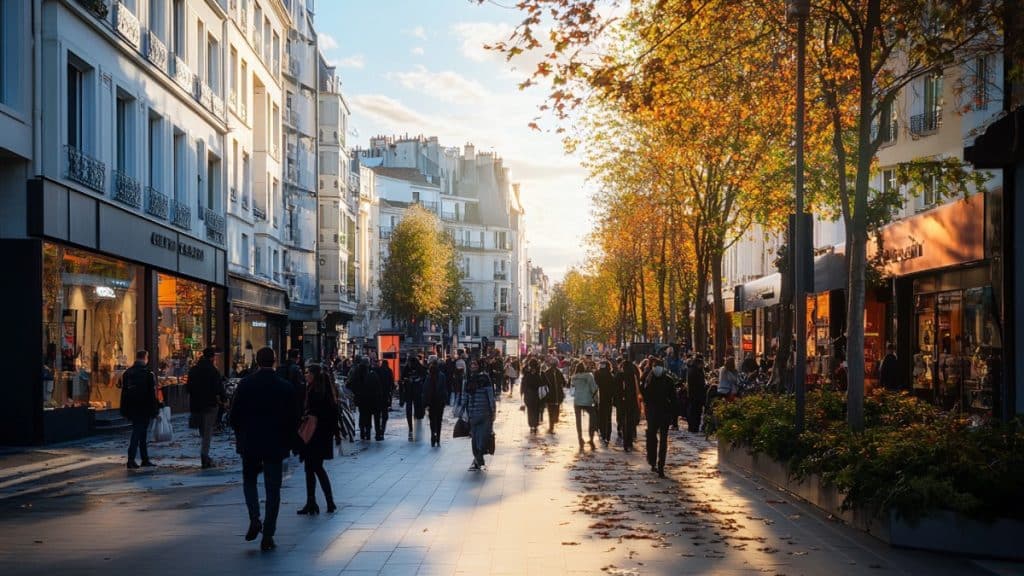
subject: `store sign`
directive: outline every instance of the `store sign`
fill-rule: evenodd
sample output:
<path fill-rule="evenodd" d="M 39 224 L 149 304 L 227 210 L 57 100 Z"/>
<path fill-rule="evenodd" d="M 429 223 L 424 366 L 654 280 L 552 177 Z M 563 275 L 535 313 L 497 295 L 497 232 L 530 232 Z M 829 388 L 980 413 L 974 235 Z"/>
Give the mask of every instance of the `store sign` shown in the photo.
<path fill-rule="evenodd" d="M 114 289 L 106 286 L 97 286 L 95 289 L 95 293 L 97 297 L 104 298 L 115 298 L 116 294 Z"/>
<path fill-rule="evenodd" d="M 202 262 L 205 258 L 205 253 L 204 249 L 195 245 L 180 241 L 157 232 L 152 232 L 150 240 L 152 245 L 172 251 L 176 251 L 180 256 L 184 256 Z"/>
<path fill-rule="evenodd" d="M 946 267 L 980 261 L 985 258 L 984 234 L 985 226 L 985 194 L 977 193 L 968 197 L 893 223 L 881 229 L 881 258 L 885 274 L 896 277 Z M 875 258 L 879 251 L 878 243 L 872 240 L 868 242 L 868 260 Z"/>
<path fill-rule="evenodd" d="M 254 328 L 266 328 L 267 324 L 265 321 L 257 321 L 255 320 L 251 322 L 251 326 Z"/>

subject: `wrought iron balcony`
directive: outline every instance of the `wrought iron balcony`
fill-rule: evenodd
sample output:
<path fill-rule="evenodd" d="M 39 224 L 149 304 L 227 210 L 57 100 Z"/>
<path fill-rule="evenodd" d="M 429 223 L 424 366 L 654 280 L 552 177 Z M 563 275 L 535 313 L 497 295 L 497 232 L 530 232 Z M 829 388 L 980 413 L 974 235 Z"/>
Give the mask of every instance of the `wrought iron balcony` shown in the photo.
<path fill-rule="evenodd" d="M 219 118 L 225 118 L 225 108 L 223 100 L 217 93 L 211 91 L 211 100 L 212 106 L 211 111 Z"/>
<path fill-rule="evenodd" d="M 119 1 L 116 5 L 115 13 L 116 27 L 118 34 L 138 49 L 140 45 L 141 35 L 141 31 L 138 19 L 124 3 Z"/>
<path fill-rule="evenodd" d="M 150 29 L 147 35 L 147 43 L 146 56 L 148 60 L 162 71 L 167 71 L 167 64 L 168 54 L 166 46 L 162 40 Z"/>
<path fill-rule="evenodd" d="M 225 241 L 226 224 L 223 216 L 208 208 L 204 210 L 204 219 L 206 230 L 206 238 L 211 241 L 223 245 Z"/>
<path fill-rule="evenodd" d="M 105 192 L 106 169 L 104 163 L 89 156 L 70 145 L 65 145 L 66 172 L 65 177 L 84 185 L 102 194 Z"/>
<path fill-rule="evenodd" d="M 198 102 L 207 109 L 212 111 L 213 107 L 212 101 L 213 91 L 205 81 L 198 77 L 195 77 L 195 85 L 194 94 Z"/>
<path fill-rule="evenodd" d="M 265 210 L 258 207 L 253 207 L 253 216 L 256 220 L 261 221 L 267 221 L 267 215 Z"/>
<path fill-rule="evenodd" d="M 237 202 L 237 198 L 238 196 L 236 187 L 232 186 L 233 187 L 230 187 L 229 197 L 232 202 Z"/>
<path fill-rule="evenodd" d="M 183 202 L 176 200 L 171 200 L 171 224 L 185 230 L 191 230 L 191 208 Z"/>
<path fill-rule="evenodd" d="M 493 280 L 500 281 L 507 281 L 508 279 L 508 274 L 505 272 L 494 272 L 493 276 Z"/>
<path fill-rule="evenodd" d="M 381 228 L 379 232 L 379 237 L 382 239 L 390 239 L 392 235 L 392 229 L 389 229 Z"/>
<path fill-rule="evenodd" d="M 247 195 L 243 195 L 242 200 L 242 206 L 243 210 L 248 210 L 250 202 L 249 201 L 249 196 Z"/>
<path fill-rule="evenodd" d="M 917 135 L 925 134 L 937 131 L 941 127 L 942 121 L 941 109 L 934 109 L 924 113 L 912 116 L 910 120 L 910 132 Z"/>
<path fill-rule="evenodd" d="M 109 13 L 109 8 L 106 0 L 78 0 L 78 2 L 95 16 L 100 19 L 105 19 Z"/>
<path fill-rule="evenodd" d="M 169 200 L 168 197 L 151 186 L 146 186 L 146 212 L 161 219 L 166 219 L 168 215 Z"/>
<path fill-rule="evenodd" d="M 458 215 L 454 212 L 441 212 L 441 219 L 445 221 L 450 221 L 455 222 L 459 221 Z"/>
<path fill-rule="evenodd" d="M 194 81 L 194 75 L 188 66 L 178 55 L 175 55 L 174 60 L 174 78 L 176 83 L 183 89 L 193 95 L 195 90 Z"/>
<path fill-rule="evenodd" d="M 890 122 L 888 126 L 882 125 L 873 125 L 871 131 L 871 139 L 873 140 L 879 137 L 879 130 L 881 127 L 881 134 L 880 136 L 881 144 L 888 144 L 896 142 L 898 134 L 898 124 L 895 119 Z"/>
<path fill-rule="evenodd" d="M 142 204 L 142 199 L 141 186 L 138 180 L 120 171 L 112 171 L 114 189 L 113 194 L 113 199 L 134 208 L 140 208 Z"/>

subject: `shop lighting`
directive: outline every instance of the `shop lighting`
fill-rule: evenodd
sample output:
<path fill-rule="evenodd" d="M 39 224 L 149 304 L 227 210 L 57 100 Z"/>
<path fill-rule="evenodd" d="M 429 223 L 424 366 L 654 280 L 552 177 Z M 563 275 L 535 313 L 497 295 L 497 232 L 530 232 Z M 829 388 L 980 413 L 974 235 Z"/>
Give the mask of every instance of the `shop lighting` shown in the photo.
<path fill-rule="evenodd" d="M 96 286 L 95 289 L 95 293 L 97 297 L 102 298 L 116 298 L 116 294 L 114 289 L 110 287 L 104 286 Z"/>

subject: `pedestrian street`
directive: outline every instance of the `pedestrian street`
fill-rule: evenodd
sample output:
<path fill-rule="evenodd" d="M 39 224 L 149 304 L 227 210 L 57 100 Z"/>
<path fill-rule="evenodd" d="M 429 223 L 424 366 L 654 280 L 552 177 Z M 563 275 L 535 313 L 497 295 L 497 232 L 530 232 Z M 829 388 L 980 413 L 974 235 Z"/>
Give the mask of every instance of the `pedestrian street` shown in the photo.
<path fill-rule="evenodd" d="M 343 454 L 327 462 L 339 508 L 335 514 L 295 515 L 305 498 L 300 464 L 292 457 L 286 470 L 276 550 L 261 553 L 256 542 L 243 542 L 247 521 L 237 458 L 232 455 L 227 432 L 214 438 L 215 469 L 199 470 L 196 440 L 182 418 L 175 418 L 175 446 L 151 446 L 156 470 L 125 470 L 122 456 L 127 437 L 107 437 L 4 456 L 0 483 L 0 574 L 313 574 L 606 574 L 610 575 L 687 574 L 1014 574 L 1013 567 L 891 548 L 732 468 L 718 469 L 715 443 L 686 432 L 672 432 L 666 480 L 649 471 L 642 449 L 628 454 L 616 446 L 578 449 L 571 412 L 564 408 L 555 434 L 530 434 L 518 399 L 505 395 L 499 403 L 496 454 L 488 458 L 485 472 L 467 471 L 472 459 L 467 439 L 451 440 L 452 421 L 447 419 L 441 448 L 430 448 L 426 420 L 415 424 L 416 441 L 408 442 L 404 415 L 393 411 L 385 442 L 344 442 Z"/>

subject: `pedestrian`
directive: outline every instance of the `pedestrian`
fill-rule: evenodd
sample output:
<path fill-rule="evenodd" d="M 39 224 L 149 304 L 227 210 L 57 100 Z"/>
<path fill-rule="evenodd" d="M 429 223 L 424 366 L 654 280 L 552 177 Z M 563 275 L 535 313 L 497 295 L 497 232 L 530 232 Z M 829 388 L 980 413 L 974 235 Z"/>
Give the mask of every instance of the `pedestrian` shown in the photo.
<path fill-rule="evenodd" d="M 379 393 L 377 398 L 378 406 L 373 415 L 374 428 L 376 441 L 383 441 L 389 417 L 389 411 L 393 401 L 395 378 L 389 362 L 387 360 L 380 362 L 379 366 L 375 368 L 379 389 Z"/>
<path fill-rule="evenodd" d="M 368 357 L 363 356 L 353 368 L 347 380 L 347 386 L 352 391 L 356 405 L 359 411 L 359 419 L 360 439 L 364 441 L 370 441 L 374 415 L 378 407 L 378 402 L 380 385 L 376 372 L 371 369 Z"/>
<path fill-rule="evenodd" d="M 316 486 L 318 479 L 324 495 L 327 513 L 332 513 L 336 511 L 330 479 L 324 467 L 324 461 L 333 459 L 334 453 L 333 443 L 340 443 L 340 427 L 337 391 L 328 371 L 318 364 L 311 364 L 307 367 L 305 376 L 307 383 L 304 416 L 316 418 L 316 424 L 312 437 L 300 450 L 300 458 L 304 464 L 306 491 L 306 505 L 296 512 L 301 515 L 318 514 L 319 510 L 315 496 Z"/>
<path fill-rule="evenodd" d="M 699 352 L 691 360 L 688 365 L 686 384 L 688 399 L 687 423 L 689 432 L 696 433 L 700 432 L 704 408 L 707 400 L 707 386 L 705 375 L 703 357 Z"/>
<path fill-rule="evenodd" d="M 304 408 L 306 384 L 302 364 L 302 360 L 301 351 L 296 348 L 288 350 L 286 362 L 278 367 L 276 372 L 279 377 L 287 381 L 291 385 L 294 408 L 294 413 L 297 419 L 303 413 Z M 293 448 L 296 452 L 302 446 L 296 431 L 293 438 Z M 297 431 L 298 425 L 298 420 L 293 428 Z"/>
<path fill-rule="evenodd" d="M 157 388 L 156 377 L 148 367 L 149 355 L 147 350 L 136 351 L 135 363 L 124 372 L 121 381 L 120 414 L 132 423 L 132 430 L 129 443 L 126 466 L 129 470 L 141 467 L 135 460 L 137 449 L 142 459 L 141 466 L 150 467 L 156 466 L 149 458 L 148 451 L 147 436 L 150 420 L 158 414 L 159 406 L 156 392 Z"/>
<path fill-rule="evenodd" d="M 506 383 L 505 390 L 509 391 L 509 396 L 512 397 L 515 384 L 519 377 L 518 359 L 511 357 L 506 358 L 504 369 L 504 378 Z"/>
<path fill-rule="evenodd" d="M 231 413 L 231 424 L 235 431 L 237 451 L 242 459 L 243 490 L 250 520 L 249 527 L 245 536 L 246 541 L 252 541 L 262 532 L 261 550 L 267 551 L 276 547 L 274 539 L 280 503 L 283 461 L 287 457 L 296 433 L 298 416 L 295 412 L 292 385 L 274 372 L 275 356 L 273 349 L 265 347 L 256 352 L 257 372 L 242 379 L 236 390 Z M 264 479 L 266 503 L 265 523 L 261 523 L 257 480 L 261 471 Z"/>
<path fill-rule="evenodd" d="M 423 405 L 423 384 L 426 374 L 426 367 L 422 364 L 419 356 L 410 356 L 405 371 L 403 381 L 405 385 L 401 386 L 400 405 L 405 407 L 408 430 L 408 441 L 414 441 L 415 437 L 413 422 L 414 417 L 420 421 L 425 415 L 425 409 Z"/>
<path fill-rule="evenodd" d="M 724 364 L 720 369 L 717 390 L 718 395 L 723 397 L 730 402 L 735 399 L 739 391 L 739 377 L 736 368 L 734 357 L 727 356 Z"/>
<path fill-rule="evenodd" d="M 651 373 L 643 391 L 643 399 L 647 422 L 646 441 L 646 455 L 652 471 L 656 472 L 660 477 L 665 478 L 664 471 L 667 453 L 668 431 L 672 416 L 676 410 L 676 402 L 675 381 L 659 359 L 653 359 Z"/>
<path fill-rule="evenodd" d="M 617 377 L 618 410 L 616 417 L 623 443 L 623 449 L 628 452 L 632 451 L 636 436 L 636 431 L 641 415 L 641 411 L 639 391 L 638 372 L 636 366 L 624 355 L 620 361 L 620 367 Z"/>
<path fill-rule="evenodd" d="M 577 360 L 570 380 L 570 384 L 574 391 L 574 407 L 576 428 L 580 450 L 584 449 L 584 440 L 582 432 L 582 413 L 586 411 L 588 418 L 589 442 L 591 449 L 595 449 L 594 435 L 597 430 L 596 406 L 598 401 L 598 388 L 593 374 L 585 360 Z"/>
<path fill-rule="evenodd" d="M 201 468 L 206 469 L 214 466 L 210 453 L 211 440 L 219 409 L 224 397 L 224 388 L 223 377 L 214 364 L 214 358 L 221 353 L 216 347 L 207 347 L 203 351 L 199 361 L 189 370 L 186 385 L 189 396 L 191 417 L 198 426 L 201 438 Z"/>
<path fill-rule="evenodd" d="M 535 359 L 529 359 L 523 371 L 523 378 L 520 386 L 523 402 L 526 407 L 528 425 L 531 434 L 536 434 L 539 426 L 539 415 L 543 401 L 540 397 L 540 389 L 544 385 L 538 364 Z M 548 387 L 548 394 L 550 394 L 550 387 Z"/>
<path fill-rule="evenodd" d="M 555 434 L 554 428 L 559 420 L 561 405 L 564 400 L 565 394 L 566 381 L 564 376 L 558 368 L 556 359 L 552 359 L 545 364 L 542 359 L 537 366 L 545 368 L 541 373 L 542 383 L 548 387 L 548 393 L 543 401 L 547 409 L 549 419 L 548 430 L 548 434 Z"/>
<path fill-rule="evenodd" d="M 611 440 L 612 409 L 616 399 L 614 378 L 609 361 L 602 359 L 600 363 L 600 367 L 594 375 L 598 390 L 598 399 L 597 418 L 599 434 L 604 446 L 608 447 Z"/>
<path fill-rule="evenodd" d="M 477 360 L 470 360 L 469 365 L 469 372 L 467 376 L 466 392 L 463 396 L 463 408 L 469 419 L 470 433 L 472 442 L 473 462 L 469 469 L 477 472 L 485 467 L 484 456 L 488 440 L 493 431 L 493 425 L 496 415 L 496 405 L 493 385 L 486 370 L 483 370 Z"/>
<path fill-rule="evenodd" d="M 425 383 L 425 402 L 429 415 L 429 421 L 431 433 L 431 447 L 440 447 L 441 429 L 444 410 L 449 398 L 448 380 L 437 357 L 432 355 L 428 360 L 428 368 Z"/>
<path fill-rule="evenodd" d="M 878 371 L 879 383 L 883 389 L 892 392 L 898 392 L 900 389 L 898 359 L 896 355 L 896 349 L 894 344 L 890 342 L 886 346 L 886 354 L 879 365 Z"/>

